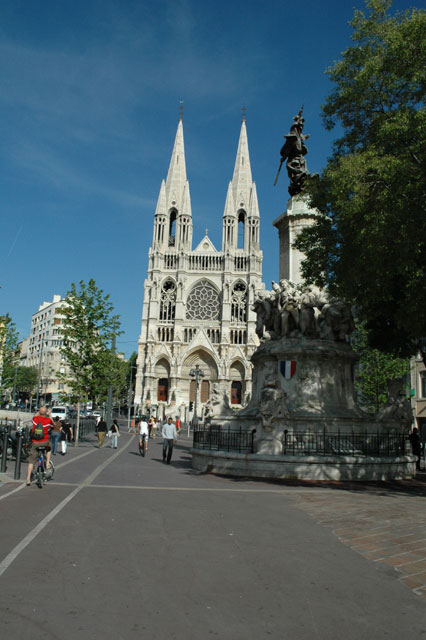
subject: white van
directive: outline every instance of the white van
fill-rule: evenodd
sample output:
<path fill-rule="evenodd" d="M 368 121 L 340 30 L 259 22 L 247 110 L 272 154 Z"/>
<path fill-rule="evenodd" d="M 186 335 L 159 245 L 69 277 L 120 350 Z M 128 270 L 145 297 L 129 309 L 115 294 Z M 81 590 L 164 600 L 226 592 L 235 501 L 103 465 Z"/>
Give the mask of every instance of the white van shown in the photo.
<path fill-rule="evenodd" d="M 51 418 L 53 419 L 57 416 L 61 419 L 59 420 L 64 420 L 68 418 L 68 408 L 65 406 L 56 406 L 51 408 Z"/>

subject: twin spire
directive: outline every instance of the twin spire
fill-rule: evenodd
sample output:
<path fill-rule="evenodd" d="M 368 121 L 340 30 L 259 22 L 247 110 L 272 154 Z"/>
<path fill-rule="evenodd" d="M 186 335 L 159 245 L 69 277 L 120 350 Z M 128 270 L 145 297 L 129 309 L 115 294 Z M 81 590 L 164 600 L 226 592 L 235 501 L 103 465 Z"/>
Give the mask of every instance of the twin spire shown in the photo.
<path fill-rule="evenodd" d="M 156 210 L 156 214 L 161 214 L 166 215 L 170 209 L 175 209 L 181 214 L 192 215 L 191 206 L 189 184 L 187 177 L 185 155 L 182 118 L 180 119 L 178 125 L 175 141 L 166 181 L 162 181 Z"/>
<path fill-rule="evenodd" d="M 174 145 L 166 181 L 162 181 L 155 214 L 159 216 L 168 216 L 171 210 L 175 210 L 177 216 L 192 217 L 189 183 L 187 179 L 182 116 L 180 118 L 178 124 Z M 251 168 L 245 117 L 243 117 L 232 181 L 229 184 L 223 217 L 234 217 L 237 221 L 241 211 L 248 217 L 259 217 L 259 210 L 255 183 L 253 182 Z"/>
<path fill-rule="evenodd" d="M 229 216 L 235 216 L 241 210 L 245 211 L 246 215 L 259 217 L 259 211 L 256 186 L 252 179 L 252 176 L 245 119 L 243 118 L 232 181 L 229 183 L 224 212 L 224 217 Z"/>

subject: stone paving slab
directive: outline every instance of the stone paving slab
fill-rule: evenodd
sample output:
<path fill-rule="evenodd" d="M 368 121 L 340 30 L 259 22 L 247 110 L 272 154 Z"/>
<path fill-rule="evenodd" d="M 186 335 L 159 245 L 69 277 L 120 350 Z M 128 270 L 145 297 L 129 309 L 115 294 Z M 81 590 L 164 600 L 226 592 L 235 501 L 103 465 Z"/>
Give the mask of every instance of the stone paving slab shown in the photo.
<path fill-rule="evenodd" d="M 295 491 L 293 496 L 299 507 L 309 514 L 320 524 L 331 529 L 340 541 L 372 562 L 378 562 L 395 568 L 399 581 L 426 600 L 426 474 L 420 474 L 415 481 L 380 485 L 354 486 L 334 485 L 324 492 L 325 485 L 314 486 L 311 493 Z"/>

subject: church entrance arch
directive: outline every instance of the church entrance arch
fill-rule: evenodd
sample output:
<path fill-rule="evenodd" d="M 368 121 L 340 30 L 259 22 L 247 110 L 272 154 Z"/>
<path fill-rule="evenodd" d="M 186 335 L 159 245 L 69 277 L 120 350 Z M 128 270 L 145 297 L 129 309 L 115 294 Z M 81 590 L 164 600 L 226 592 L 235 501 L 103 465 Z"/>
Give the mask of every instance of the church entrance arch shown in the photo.
<path fill-rule="evenodd" d="M 210 396 L 211 388 L 211 384 L 217 381 L 218 377 L 218 371 L 216 363 L 214 359 L 209 353 L 202 349 L 199 349 L 187 356 L 182 366 L 182 378 L 187 382 L 187 391 L 186 395 L 189 401 L 193 402 L 195 398 L 195 381 L 191 379 L 190 372 L 197 364 L 203 372 L 204 376 L 200 382 L 199 389 L 199 394 L 198 398 L 201 404 L 206 403 Z"/>

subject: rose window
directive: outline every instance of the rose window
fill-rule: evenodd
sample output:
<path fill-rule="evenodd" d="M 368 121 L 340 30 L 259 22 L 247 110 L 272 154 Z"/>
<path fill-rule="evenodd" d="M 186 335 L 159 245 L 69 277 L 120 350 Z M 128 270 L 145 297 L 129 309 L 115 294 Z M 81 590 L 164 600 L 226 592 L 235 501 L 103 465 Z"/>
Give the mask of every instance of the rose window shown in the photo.
<path fill-rule="evenodd" d="M 220 308 L 219 296 L 216 290 L 208 280 L 201 280 L 191 291 L 188 297 L 187 302 L 186 318 L 194 320 L 218 320 Z"/>

